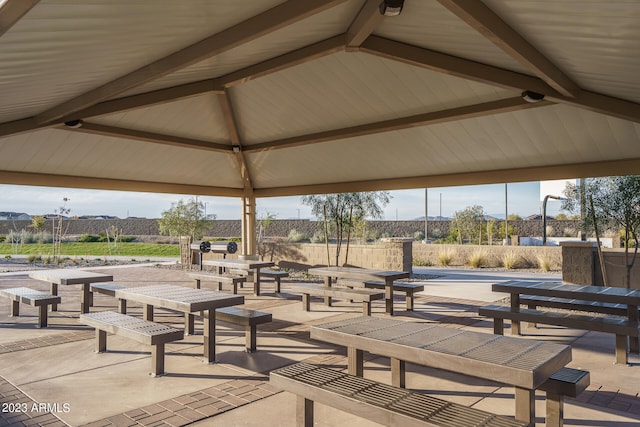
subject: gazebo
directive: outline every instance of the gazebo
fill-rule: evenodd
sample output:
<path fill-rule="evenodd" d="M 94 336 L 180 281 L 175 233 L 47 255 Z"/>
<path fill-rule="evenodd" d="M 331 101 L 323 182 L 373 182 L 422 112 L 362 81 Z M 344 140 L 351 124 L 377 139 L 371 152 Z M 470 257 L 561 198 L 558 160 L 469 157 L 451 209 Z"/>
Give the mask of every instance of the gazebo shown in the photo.
<path fill-rule="evenodd" d="M 627 1 L 371 0 L 235 0 L 134 1 L 126 0 L 0 0 L 0 183 L 241 197 L 244 256 L 255 255 L 255 198 L 277 196 L 429 187 L 632 174 L 640 173 L 640 3 Z"/>

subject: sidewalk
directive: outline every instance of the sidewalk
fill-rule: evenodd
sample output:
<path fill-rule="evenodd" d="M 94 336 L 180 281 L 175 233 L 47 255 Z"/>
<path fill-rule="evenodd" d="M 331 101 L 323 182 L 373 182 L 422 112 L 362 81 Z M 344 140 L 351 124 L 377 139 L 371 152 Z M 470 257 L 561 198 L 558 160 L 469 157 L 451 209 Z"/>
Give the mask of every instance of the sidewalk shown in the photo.
<path fill-rule="evenodd" d="M 0 412 L 0 425 L 95 426 L 209 426 L 295 426 L 295 397 L 271 387 L 268 381 L 269 370 L 299 361 L 326 364 L 337 369 L 346 369 L 346 350 L 326 343 L 310 341 L 308 330 L 312 324 L 362 315 L 360 305 L 337 300 L 334 307 L 327 307 L 314 300 L 311 312 L 302 311 L 299 297 L 285 292 L 294 281 L 283 279 L 283 295 L 273 294 L 273 283 L 265 280 L 263 296 L 253 297 L 251 285 L 241 289 L 247 307 L 272 313 L 274 322 L 258 326 L 258 353 L 244 353 L 244 329 L 219 322 L 217 326 L 217 364 L 202 364 L 202 323 L 196 321 L 196 334 L 167 346 L 165 364 L 167 375 L 157 378 L 149 377 L 150 353 L 147 347 L 121 337 L 108 337 L 108 353 L 94 354 L 94 330 L 78 324 L 79 290 L 75 287 L 60 287 L 62 302 L 59 312 L 50 314 L 50 328 L 36 329 L 37 310 L 22 304 L 20 318 L 8 318 L 9 303 L 0 299 L 0 399 L 6 411 Z M 590 370 L 592 386 L 578 399 L 566 399 L 565 426 L 615 426 L 628 427 L 640 425 L 640 357 L 630 355 L 631 366 L 612 365 L 614 337 L 606 334 L 546 327 L 542 329 L 527 329 L 525 339 L 551 340 L 573 345 L 573 360 L 569 366 Z M 416 268 L 416 272 L 440 277 L 425 282 L 425 291 L 417 295 L 415 312 L 405 312 L 403 297 L 397 300 L 398 318 L 410 321 L 433 321 L 453 327 L 492 332 L 492 321 L 477 316 L 477 307 L 505 296 L 490 293 L 491 282 L 521 278 L 559 280 L 557 275 L 445 269 Z M 490 382 L 408 365 L 407 386 L 446 399 L 504 415 L 513 415 L 513 389 Z M 114 276 L 114 282 L 128 286 L 162 283 L 194 286 L 184 271 L 148 266 L 106 266 L 99 269 Z M 318 405 L 316 412 L 317 425 L 341 426 L 348 424 L 354 427 L 376 425 L 359 418 Z M 388 360 L 368 353 L 364 376 L 385 382 L 390 382 Z M 49 285 L 28 278 L 24 273 L 0 276 L 0 287 L 26 286 L 46 291 Z M 157 309 L 156 321 L 182 327 L 182 316 Z M 115 299 L 96 293 L 94 311 L 116 308 Z M 544 426 L 544 395 L 539 393 L 536 405 L 537 426 Z M 383 316 L 384 304 L 374 304 L 373 316 Z M 132 305 L 129 314 L 141 315 L 142 307 Z"/>

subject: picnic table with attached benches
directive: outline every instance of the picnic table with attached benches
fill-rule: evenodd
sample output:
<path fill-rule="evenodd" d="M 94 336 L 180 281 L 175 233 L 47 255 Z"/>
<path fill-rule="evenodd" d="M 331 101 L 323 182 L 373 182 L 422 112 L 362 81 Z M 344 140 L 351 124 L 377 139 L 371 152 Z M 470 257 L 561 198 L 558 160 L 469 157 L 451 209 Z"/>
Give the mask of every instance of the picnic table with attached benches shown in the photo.
<path fill-rule="evenodd" d="M 383 281 L 385 292 L 385 305 L 386 313 L 390 315 L 394 314 L 393 299 L 394 281 L 397 280 L 410 277 L 410 272 L 380 270 L 349 267 L 318 267 L 307 270 L 309 274 L 320 276 L 324 278 L 325 289 L 330 289 L 332 286 L 332 278 L 340 278 L 352 280 L 369 281 Z M 325 304 L 331 305 L 331 295 L 325 296 Z"/>
<path fill-rule="evenodd" d="M 564 368 L 571 360 L 571 350 L 570 346 L 445 327 L 429 323 L 408 322 L 389 318 L 361 317 L 310 326 L 310 338 L 347 347 L 349 374 L 362 377 L 363 373 L 363 351 L 391 358 L 392 386 L 403 387 L 405 383 L 405 363 L 408 362 L 515 386 L 515 419 L 534 425 L 535 419 L 534 391 L 540 388 L 557 372 Z M 548 420 L 548 425 L 560 425 L 560 420 Z M 547 391 L 555 392 L 559 391 L 549 383 Z M 555 414 L 546 414 L 550 419 Z"/>
<path fill-rule="evenodd" d="M 235 270 L 239 270 L 247 272 L 254 270 L 255 271 L 253 280 L 254 286 L 254 294 L 259 297 L 260 293 L 260 285 L 261 269 L 274 266 L 275 262 L 254 260 L 230 259 L 216 259 L 210 260 L 203 261 L 203 265 L 210 266 L 214 266 L 218 268 L 218 273 L 222 274 L 224 269 Z"/>
<path fill-rule="evenodd" d="M 640 333 L 638 314 L 638 305 L 640 305 L 640 290 L 615 287 L 591 286 L 567 284 L 560 282 L 510 281 L 492 285 L 492 291 L 510 293 L 510 306 L 505 306 L 492 304 L 479 309 L 479 315 L 494 318 L 494 333 L 503 334 L 504 319 L 511 320 L 512 334 L 518 336 L 521 332 L 521 321 L 616 334 L 615 361 L 619 364 L 628 364 L 629 338 L 632 352 L 639 353 L 638 338 Z M 554 311 L 536 309 L 539 307 L 554 307 Z M 588 313 L 603 313 L 605 316 Z M 524 303 L 528 308 L 521 307 Z"/>
<path fill-rule="evenodd" d="M 167 308 L 185 313 L 185 333 L 194 334 L 194 313 L 204 311 L 204 357 L 206 362 L 211 363 L 215 362 L 215 331 L 216 309 L 226 307 L 244 304 L 243 296 L 201 289 L 196 289 L 173 285 L 150 285 L 152 286 L 132 287 L 115 290 L 115 297 L 143 304 L 143 316 L 145 320 L 153 321 L 153 313 L 154 307 Z"/>
<path fill-rule="evenodd" d="M 53 295 L 58 295 L 58 285 L 68 286 L 80 284 L 82 287 L 82 293 L 80 311 L 82 313 L 88 313 L 92 303 L 91 299 L 90 284 L 100 282 L 109 282 L 113 281 L 113 276 L 106 274 L 76 269 L 53 269 L 49 270 L 38 270 L 29 272 L 29 277 L 35 279 L 50 283 L 50 293 Z M 52 304 L 51 311 L 57 311 L 57 304 Z"/>
<path fill-rule="evenodd" d="M 218 283 L 218 291 L 222 291 L 222 283 L 231 284 L 233 293 L 233 294 L 237 294 L 238 285 L 246 282 L 247 278 L 243 276 L 236 275 L 225 273 L 218 273 L 198 272 L 193 273 L 188 273 L 188 276 L 196 280 L 196 288 L 199 289 L 201 288 L 201 281 L 212 281 Z"/>

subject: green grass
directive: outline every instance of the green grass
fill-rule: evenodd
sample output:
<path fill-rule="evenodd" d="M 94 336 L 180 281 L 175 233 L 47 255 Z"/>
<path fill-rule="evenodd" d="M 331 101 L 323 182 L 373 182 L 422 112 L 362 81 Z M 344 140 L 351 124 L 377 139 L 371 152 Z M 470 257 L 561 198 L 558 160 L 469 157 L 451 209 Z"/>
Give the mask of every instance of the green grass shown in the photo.
<path fill-rule="evenodd" d="M 139 243 L 122 243 L 118 244 L 118 249 L 116 254 L 112 249 L 110 253 L 107 243 L 101 242 L 80 243 L 76 242 L 61 243 L 61 255 L 90 256 L 111 256 L 115 255 L 124 256 L 146 257 L 159 256 L 173 256 L 178 257 L 180 254 L 179 245 Z M 19 255 L 40 255 L 45 256 L 53 254 L 53 248 L 52 244 L 23 244 L 21 252 L 15 253 Z M 0 243 L 0 254 L 13 254 L 11 244 L 4 243 Z"/>

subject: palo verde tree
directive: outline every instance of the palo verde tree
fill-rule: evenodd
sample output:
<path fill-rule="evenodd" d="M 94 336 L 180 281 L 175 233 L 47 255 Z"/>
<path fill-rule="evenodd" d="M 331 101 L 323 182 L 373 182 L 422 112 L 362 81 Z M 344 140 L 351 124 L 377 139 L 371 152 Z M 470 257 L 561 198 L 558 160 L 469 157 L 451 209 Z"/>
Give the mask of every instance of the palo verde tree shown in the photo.
<path fill-rule="evenodd" d="M 458 242 L 462 244 L 464 240 L 474 243 L 481 244 L 482 240 L 482 230 L 484 223 L 484 216 L 483 207 L 476 205 L 470 206 L 461 211 L 456 211 L 450 226 L 450 235 L 455 236 Z"/>
<path fill-rule="evenodd" d="M 625 253 L 625 263 L 626 271 L 625 286 L 629 289 L 631 282 L 631 272 L 637 257 L 638 249 L 638 236 L 640 232 L 640 176 L 621 176 L 617 177 L 609 177 L 585 179 L 583 192 L 578 185 L 568 184 L 563 192 L 566 198 L 561 207 L 573 213 L 580 211 L 581 205 L 584 210 L 584 226 L 586 230 L 607 229 L 616 232 L 621 231 Z M 633 246 L 633 255 L 629 252 Z M 582 191 L 584 198 L 580 196 Z"/>
<path fill-rule="evenodd" d="M 338 267 L 343 240 L 347 242 L 347 252 L 345 258 L 345 264 L 347 264 L 348 256 L 348 247 L 352 231 L 356 223 L 366 218 L 381 218 L 383 214 L 383 208 L 389 203 L 390 197 L 389 192 L 384 191 L 380 192 L 366 192 L 302 196 L 302 204 L 311 207 L 312 214 L 318 218 L 323 218 L 325 225 L 325 238 L 328 243 L 330 231 L 334 234 L 336 246 L 335 265 Z"/>
<path fill-rule="evenodd" d="M 160 220 L 158 219 L 159 230 L 161 234 L 175 237 L 188 236 L 192 241 L 203 237 L 204 232 L 212 226 L 213 221 L 204 217 L 204 203 L 197 201 L 194 197 L 186 202 L 181 199 L 176 203 L 172 203 L 171 208 L 162 212 Z M 216 216 L 208 215 L 209 219 Z M 181 257 L 185 255 L 181 253 Z M 183 250 L 181 245 L 181 252 Z"/>

